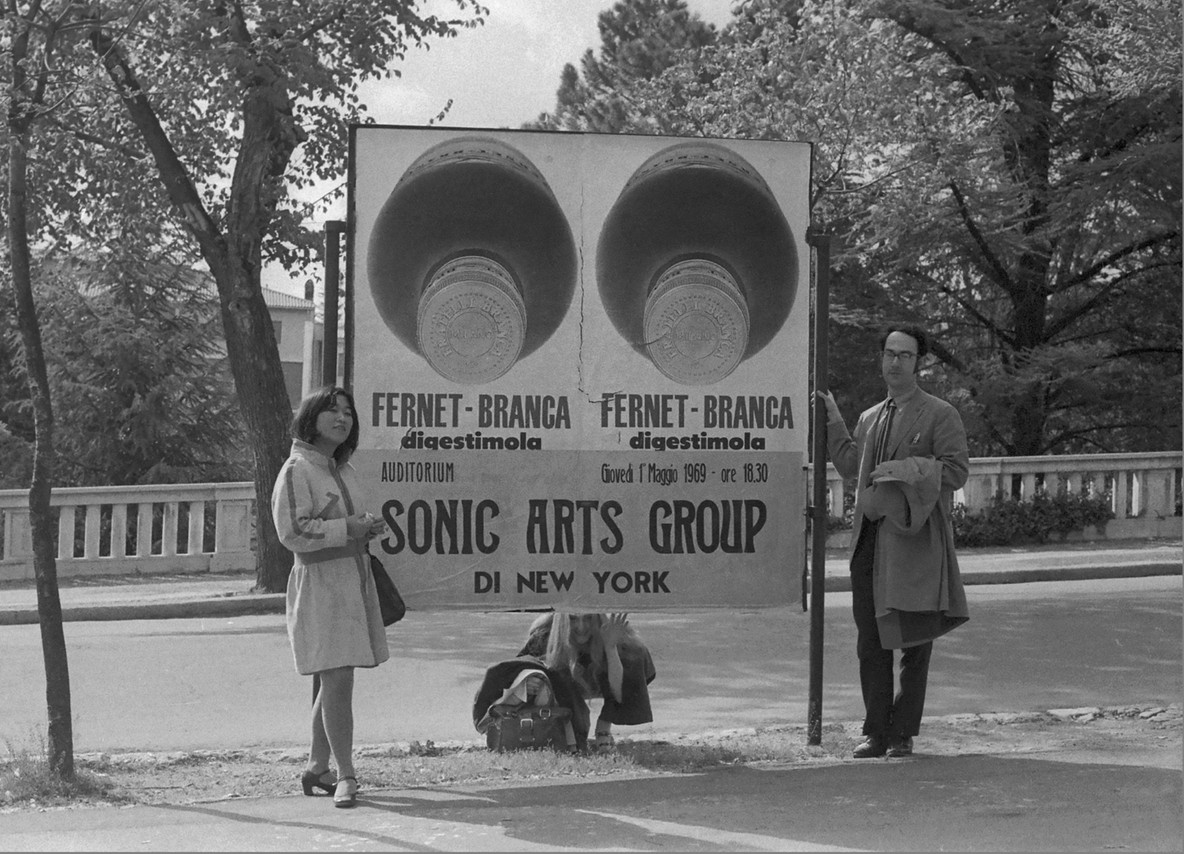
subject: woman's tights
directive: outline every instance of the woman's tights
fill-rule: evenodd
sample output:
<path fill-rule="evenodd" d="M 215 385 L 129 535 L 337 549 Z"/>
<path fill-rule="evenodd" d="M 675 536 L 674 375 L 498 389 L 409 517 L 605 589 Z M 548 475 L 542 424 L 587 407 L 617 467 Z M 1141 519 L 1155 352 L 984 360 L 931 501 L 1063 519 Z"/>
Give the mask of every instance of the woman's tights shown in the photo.
<path fill-rule="evenodd" d="M 312 740 L 308 767 L 314 772 L 322 772 L 328 769 L 331 755 L 336 759 L 338 777 L 356 777 L 352 755 L 354 723 L 352 705 L 352 696 L 354 681 L 354 670 L 350 666 L 323 671 L 318 674 L 320 686 L 312 706 Z"/>

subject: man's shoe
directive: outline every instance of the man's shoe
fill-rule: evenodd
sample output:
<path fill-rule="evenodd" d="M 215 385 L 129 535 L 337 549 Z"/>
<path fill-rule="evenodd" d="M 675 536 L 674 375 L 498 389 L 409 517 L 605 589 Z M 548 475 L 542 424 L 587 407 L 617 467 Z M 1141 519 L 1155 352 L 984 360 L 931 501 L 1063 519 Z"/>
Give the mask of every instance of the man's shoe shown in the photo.
<path fill-rule="evenodd" d="M 887 756 L 895 758 L 911 756 L 913 752 L 913 741 L 911 737 L 898 737 L 890 740 L 887 749 Z"/>
<path fill-rule="evenodd" d="M 857 759 L 870 758 L 876 758 L 885 756 L 887 749 L 885 742 L 881 737 L 872 735 L 866 738 L 861 744 L 857 746 L 853 752 L 853 757 Z"/>

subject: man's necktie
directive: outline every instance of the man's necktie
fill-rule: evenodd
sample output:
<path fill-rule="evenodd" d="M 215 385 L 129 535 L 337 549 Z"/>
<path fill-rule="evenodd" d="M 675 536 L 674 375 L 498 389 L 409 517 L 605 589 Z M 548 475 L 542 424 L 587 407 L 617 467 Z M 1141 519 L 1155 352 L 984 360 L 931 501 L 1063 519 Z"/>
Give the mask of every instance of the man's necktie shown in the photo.
<path fill-rule="evenodd" d="M 875 444 L 873 460 L 873 469 L 885 460 L 896 409 L 895 402 L 890 398 L 887 402 L 881 418 Z"/>

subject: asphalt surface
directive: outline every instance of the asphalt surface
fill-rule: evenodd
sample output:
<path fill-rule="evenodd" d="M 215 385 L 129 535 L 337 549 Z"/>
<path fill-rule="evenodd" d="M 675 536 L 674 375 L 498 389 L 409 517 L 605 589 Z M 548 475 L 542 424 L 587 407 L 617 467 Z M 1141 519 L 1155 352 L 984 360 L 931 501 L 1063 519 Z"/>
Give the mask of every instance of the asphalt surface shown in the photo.
<path fill-rule="evenodd" d="M 13 851 L 130 850 L 175 851 L 320 850 L 491 851 L 618 850 L 739 851 L 914 850 L 1181 850 L 1182 759 L 1067 749 L 1037 756 L 989 747 L 964 756 L 924 750 L 908 760 L 728 768 L 706 774 L 470 789 L 455 787 L 365 791 L 358 810 L 333 810 L 327 800 L 294 796 L 234 799 L 177 806 L 0 812 L 0 849 Z M 1060 679 L 1066 703 L 1084 696 L 1117 702 L 1129 677 L 1155 672 L 1166 702 L 1180 703 L 1180 542 L 1152 542 L 970 552 L 959 555 L 967 585 L 989 584 L 999 602 L 991 618 L 1001 638 L 954 633 L 942 653 L 946 658 L 1003 657 L 1008 638 L 1020 630 L 1005 619 L 1008 590 L 1021 602 L 1033 585 L 1051 581 L 1109 580 L 1114 617 L 1097 616 L 1100 626 L 1130 615 L 1129 633 L 1108 638 L 1073 638 L 1073 650 L 1055 646 L 1071 632 L 1057 614 L 1066 610 L 1082 622 L 1077 599 L 1067 592 L 1064 607 L 1045 609 L 1041 631 L 1014 654 L 1051 659 L 1023 674 L 1044 688 Z M 137 666 L 121 643 L 130 626 L 111 623 L 137 619 L 134 642 L 147 649 L 217 650 L 221 660 L 191 677 L 157 699 L 158 682 L 127 706 L 139 715 L 143 750 L 183 743 L 187 734 L 148 725 L 211 687 L 221 677 L 239 694 L 250 667 L 236 677 L 232 662 L 264 654 L 283 657 L 282 595 L 250 593 L 251 577 L 239 575 L 195 577 L 115 577 L 61 585 L 70 648 L 72 681 L 113 682 L 117 670 Z M 807 620 L 782 607 L 712 624 L 730 631 L 728 638 L 694 638 L 664 655 L 661 702 L 665 737 L 762 724 L 735 716 L 737 691 L 763 680 L 760 672 L 740 672 L 709 685 L 694 682 L 695 662 L 710 660 L 714 650 L 751 645 L 776 622 L 795 622 L 799 645 Z M 518 630 L 522 615 L 418 615 L 411 612 L 406 626 L 424 626 L 417 644 L 400 644 L 394 654 L 418 660 L 476 658 L 460 676 L 462 696 L 485 661 Z M 36 596 L 31 584 L 0 588 L 0 623 L 9 685 L 32 681 L 35 638 Z M 828 660 L 845 653 L 846 561 L 837 556 L 827 561 Z M 971 681 L 953 683 L 942 673 L 947 709 L 934 697 L 933 715 L 985 705 Z M 210 727 L 233 733 L 223 747 L 243 741 L 228 716 L 242 713 L 245 733 L 262 725 L 233 695 L 226 710 L 212 702 Z M 687 637 L 697 617 L 646 613 L 637 617 L 657 639 Z M 288 676 L 291 697 L 272 700 L 262 684 L 250 687 L 268 697 L 263 709 L 302 700 L 308 685 Z M 858 696 L 827 685 L 827 712 L 858 707 Z M 398 674 L 399 682 L 432 680 L 431 668 Z M 370 673 L 359 678 L 359 704 L 375 689 Z M 362 727 L 378 715 L 368 707 L 357 715 Z M 779 714 L 799 720 L 801 704 Z M 1153 625 L 1156 644 L 1139 642 Z M 676 697 L 690 689 L 716 696 Z M 775 694 L 760 699 L 766 707 L 777 706 Z M 87 720 L 77 730 L 95 732 L 95 722 Z"/>

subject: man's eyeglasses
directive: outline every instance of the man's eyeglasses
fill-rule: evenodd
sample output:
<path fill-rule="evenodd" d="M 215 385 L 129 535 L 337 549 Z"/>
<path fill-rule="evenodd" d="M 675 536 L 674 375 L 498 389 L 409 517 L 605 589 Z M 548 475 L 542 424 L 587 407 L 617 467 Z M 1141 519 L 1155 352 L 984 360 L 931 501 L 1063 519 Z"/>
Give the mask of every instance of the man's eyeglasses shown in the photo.
<path fill-rule="evenodd" d="M 905 351 L 896 351 L 889 349 L 884 349 L 882 355 L 885 362 L 899 361 L 903 363 L 909 363 L 916 359 L 916 353 Z"/>

